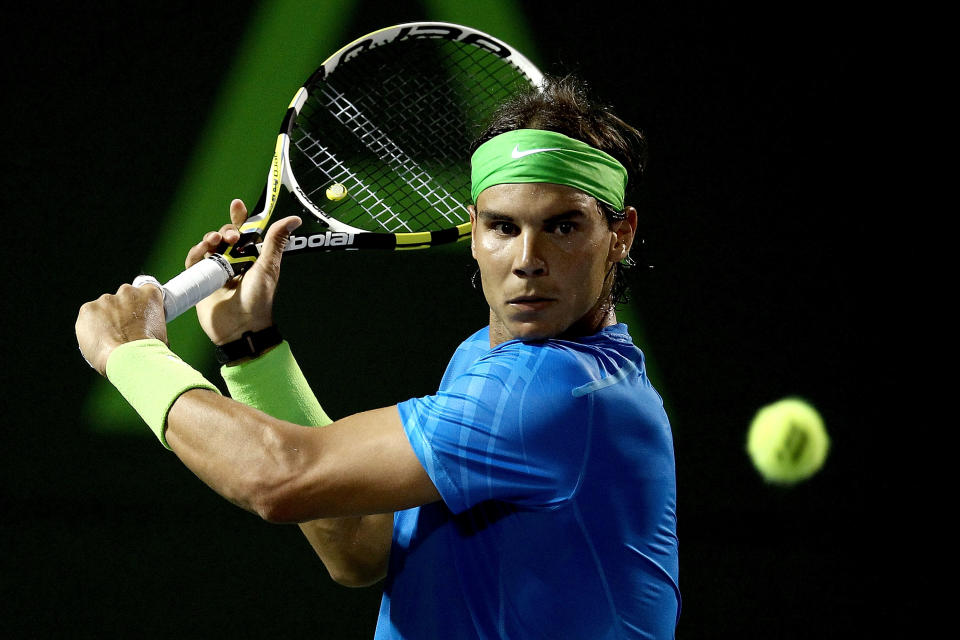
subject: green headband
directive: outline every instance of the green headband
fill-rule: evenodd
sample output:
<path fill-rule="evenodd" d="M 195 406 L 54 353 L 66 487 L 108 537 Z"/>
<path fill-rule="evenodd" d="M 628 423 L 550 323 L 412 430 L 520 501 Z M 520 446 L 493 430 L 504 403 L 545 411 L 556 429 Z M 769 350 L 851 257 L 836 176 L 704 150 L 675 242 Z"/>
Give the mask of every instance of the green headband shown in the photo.
<path fill-rule="evenodd" d="M 613 207 L 618 211 L 623 209 L 627 175 L 626 169 L 612 156 L 585 143 L 556 132 L 536 129 L 519 129 L 500 134 L 482 144 L 472 155 L 472 196 L 474 204 L 481 192 L 491 186 L 508 183 L 554 183 L 576 188 Z"/>

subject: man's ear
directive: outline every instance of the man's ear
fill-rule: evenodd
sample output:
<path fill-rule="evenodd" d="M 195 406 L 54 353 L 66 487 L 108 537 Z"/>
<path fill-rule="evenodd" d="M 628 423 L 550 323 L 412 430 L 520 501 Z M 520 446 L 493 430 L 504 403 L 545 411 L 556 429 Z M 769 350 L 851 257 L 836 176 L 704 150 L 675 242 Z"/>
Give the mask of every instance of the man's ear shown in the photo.
<path fill-rule="evenodd" d="M 632 246 L 635 237 L 638 224 L 638 215 L 636 209 L 631 206 L 624 207 L 625 218 L 617 223 L 612 230 L 614 234 L 611 240 L 610 252 L 608 256 L 608 260 L 614 263 L 619 262 L 627 257 Z"/>

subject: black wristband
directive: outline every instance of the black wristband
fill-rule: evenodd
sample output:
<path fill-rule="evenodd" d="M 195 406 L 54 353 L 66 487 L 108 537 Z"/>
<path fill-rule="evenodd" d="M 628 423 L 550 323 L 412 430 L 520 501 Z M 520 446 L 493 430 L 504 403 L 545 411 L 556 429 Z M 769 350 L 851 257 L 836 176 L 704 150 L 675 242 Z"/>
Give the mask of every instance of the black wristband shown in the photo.
<path fill-rule="evenodd" d="M 264 350 L 282 343 L 283 338 L 275 325 L 256 332 L 250 331 L 243 333 L 240 339 L 216 347 L 216 358 L 221 365 L 245 358 L 254 358 L 260 356 Z"/>

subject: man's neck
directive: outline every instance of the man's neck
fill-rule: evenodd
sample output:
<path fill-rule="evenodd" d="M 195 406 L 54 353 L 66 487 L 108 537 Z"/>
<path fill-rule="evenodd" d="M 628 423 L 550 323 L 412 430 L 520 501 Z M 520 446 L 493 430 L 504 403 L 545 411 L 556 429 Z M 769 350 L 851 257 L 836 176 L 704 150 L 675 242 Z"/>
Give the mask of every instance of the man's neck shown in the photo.
<path fill-rule="evenodd" d="M 595 334 L 605 328 L 617 324 L 616 309 L 608 297 L 604 302 L 599 304 L 579 320 L 558 335 L 542 339 L 572 339 Z M 490 328 L 489 333 L 491 349 L 503 343 L 517 338 L 507 330 L 491 310 L 489 317 Z"/>

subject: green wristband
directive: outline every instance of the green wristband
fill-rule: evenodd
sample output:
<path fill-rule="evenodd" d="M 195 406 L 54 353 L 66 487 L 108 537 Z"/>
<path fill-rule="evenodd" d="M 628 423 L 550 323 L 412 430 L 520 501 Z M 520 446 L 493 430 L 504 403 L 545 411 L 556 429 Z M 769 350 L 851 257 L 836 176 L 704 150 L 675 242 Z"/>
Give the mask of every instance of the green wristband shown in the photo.
<path fill-rule="evenodd" d="M 163 445 L 169 449 L 165 434 L 168 412 L 178 397 L 186 391 L 197 388 L 208 389 L 219 393 L 218 389 L 198 372 L 172 352 L 161 340 L 145 339 L 126 343 L 114 349 L 108 359 L 106 370 L 107 377 L 157 436 Z"/>
<path fill-rule="evenodd" d="M 236 365 L 221 367 L 221 373 L 233 399 L 258 409 L 273 417 L 304 426 L 324 426 L 332 422 L 320 405 L 292 354 L 288 343 L 284 341 L 263 355 Z"/>

